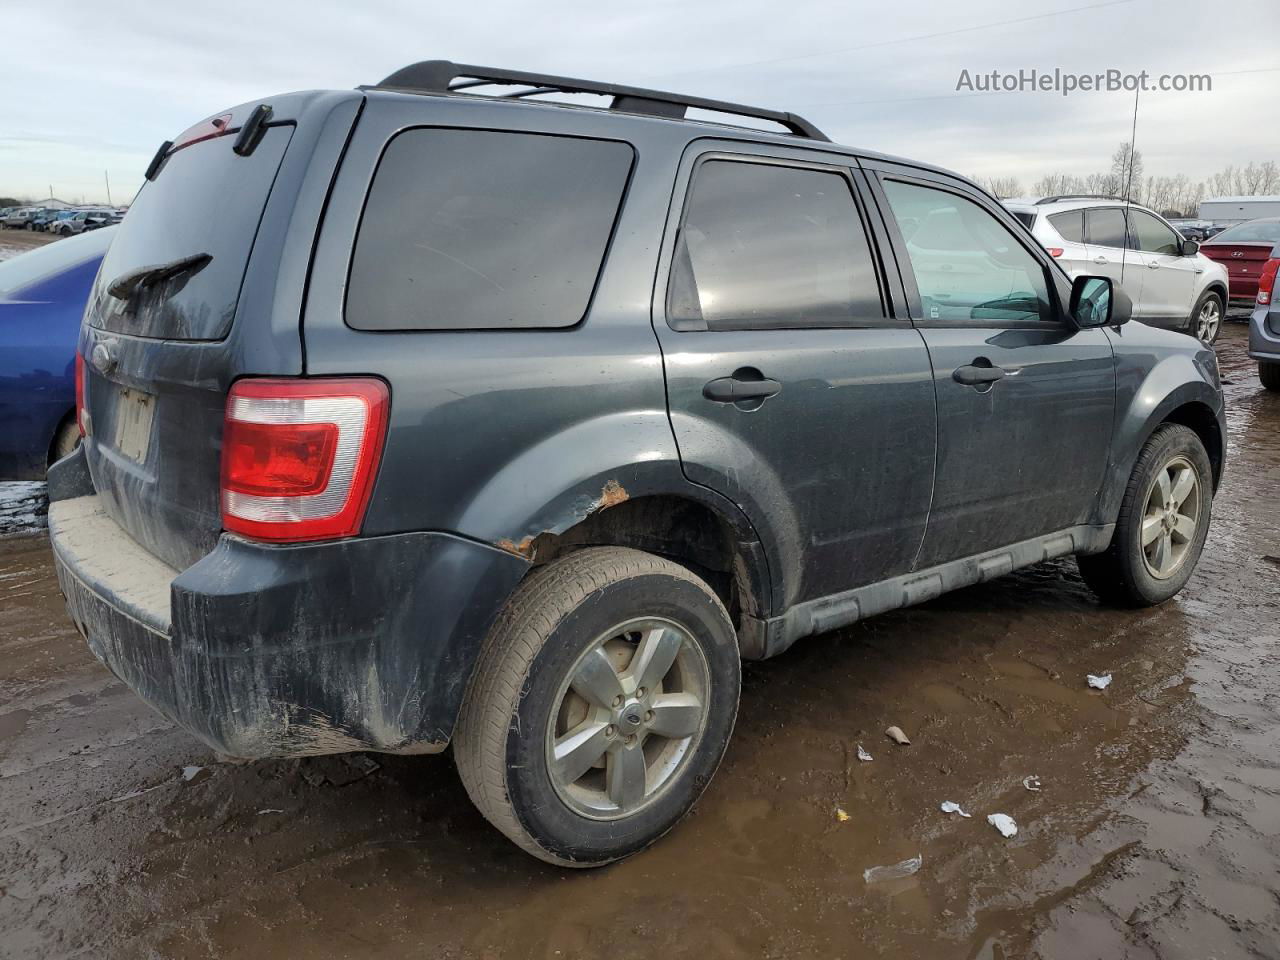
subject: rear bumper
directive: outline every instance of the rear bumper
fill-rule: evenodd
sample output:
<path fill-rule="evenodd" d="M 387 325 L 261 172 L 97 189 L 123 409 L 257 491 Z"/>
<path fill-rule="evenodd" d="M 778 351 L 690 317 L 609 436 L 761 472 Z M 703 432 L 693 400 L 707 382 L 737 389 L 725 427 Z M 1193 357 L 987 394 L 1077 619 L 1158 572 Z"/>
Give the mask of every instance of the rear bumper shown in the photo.
<path fill-rule="evenodd" d="M 522 558 L 448 534 L 414 533 L 304 545 L 267 546 L 224 535 L 212 552 L 183 572 L 174 571 L 144 550 L 104 513 L 88 482 L 82 455 L 74 455 L 51 471 L 50 532 L 58 578 L 71 614 L 97 657 L 148 703 L 224 755 L 249 758 L 296 756 L 366 750 L 410 753 L 439 751 L 447 745 L 480 643 L 497 611 L 528 567 Z"/>
<path fill-rule="evenodd" d="M 1252 359 L 1280 362 L 1280 310 L 1274 305 L 1260 305 L 1255 308 L 1250 318 L 1249 345 L 1248 353 Z"/>

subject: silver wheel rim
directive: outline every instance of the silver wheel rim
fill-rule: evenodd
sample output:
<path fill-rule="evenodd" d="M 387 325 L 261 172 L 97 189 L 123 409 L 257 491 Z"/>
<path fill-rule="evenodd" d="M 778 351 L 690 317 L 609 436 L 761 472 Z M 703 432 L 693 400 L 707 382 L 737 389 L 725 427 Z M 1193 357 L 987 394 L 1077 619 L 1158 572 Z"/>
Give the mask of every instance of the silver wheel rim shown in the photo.
<path fill-rule="evenodd" d="M 1156 579 L 1165 580 L 1177 573 L 1186 561 L 1196 537 L 1201 511 L 1200 484 L 1198 473 L 1187 458 L 1179 456 L 1173 459 L 1158 472 L 1147 493 L 1140 535 L 1144 562 L 1149 573 Z"/>
<path fill-rule="evenodd" d="M 546 736 L 546 759 L 552 785 L 563 802 L 580 815 L 597 820 L 613 820 L 631 816 L 653 803 L 677 778 L 703 735 L 706 726 L 710 671 L 704 654 L 684 627 L 662 618 L 634 618 L 597 637 L 575 663 L 558 692 Z"/>
<path fill-rule="evenodd" d="M 1204 342 L 1211 342 L 1215 336 L 1221 320 L 1221 312 L 1217 300 L 1210 297 L 1202 306 L 1197 318 L 1197 336 Z"/>

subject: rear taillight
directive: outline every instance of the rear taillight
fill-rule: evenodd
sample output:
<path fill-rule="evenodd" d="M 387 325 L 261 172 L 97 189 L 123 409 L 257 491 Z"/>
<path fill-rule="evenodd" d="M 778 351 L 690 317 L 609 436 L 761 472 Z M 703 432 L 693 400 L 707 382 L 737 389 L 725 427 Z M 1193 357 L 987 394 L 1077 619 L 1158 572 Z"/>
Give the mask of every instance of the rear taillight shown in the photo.
<path fill-rule="evenodd" d="M 75 359 L 74 377 L 75 381 L 75 414 L 79 435 L 83 438 L 86 434 L 84 423 L 84 357 L 78 350 Z"/>
<path fill-rule="evenodd" d="M 1048 247 L 1050 248 L 1046 248 L 1051 257 L 1059 258 L 1064 255 L 1065 250 L 1064 248 Z"/>
<path fill-rule="evenodd" d="M 389 411 L 389 391 L 382 381 L 371 378 L 313 379 L 254 379 L 236 381 L 228 396 L 224 424 L 221 475 L 222 520 L 225 530 L 260 540 L 290 542 L 338 538 L 355 535 L 361 528 L 383 447 Z"/>
<path fill-rule="evenodd" d="M 1260 275 L 1256 303 L 1260 305 L 1267 305 L 1271 303 L 1277 278 L 1277 274 L 1280 269 L 1280 258 L 1270 258 L 1264 265 Z"/>

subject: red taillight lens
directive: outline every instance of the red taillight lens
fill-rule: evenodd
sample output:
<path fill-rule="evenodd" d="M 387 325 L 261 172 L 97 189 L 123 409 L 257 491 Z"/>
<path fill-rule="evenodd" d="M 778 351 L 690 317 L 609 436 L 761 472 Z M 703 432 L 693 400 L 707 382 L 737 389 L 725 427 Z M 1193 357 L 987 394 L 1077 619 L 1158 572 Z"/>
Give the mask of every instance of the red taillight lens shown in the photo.
<path fill-rule="evenodd" d="M 1065 250 L 1064 248 L 1060 248 L 1050 247 L 1051 248 L 1046 248 L 1051 257 L 1060 258 L 1064 254 Z"/>
<path fill-rule="evenodd" d="M 1264 265 L 1260 275 L 1256 303 L 1260 305 L 1267 305 L 1271 303 L 1277 278 L 1277 274 L 1280 269 L 1280 259 L 1271 258 Z"/>
<path fill-rule="evenodd" d="M 84 437 L 86 433 L 84 423 L 84 357 L 78 350 L 75 359 L 75 415 L 80 437 Z"/>
<path fill-rule="evenodd" d="M 358 534 L 373 486 L 385 437 L 389 408 L 389 393 L 384 382 L 370 378 L 335 379 L 245 379 L 234 384 L 228 398 L 224 423 L 221 492 L 223 525 L 226 530 L 261 540 L 285 542 L 339 538 Z"/>
<path fill-rule="evenodd" d="M 173 142 L 170 152 L 175 151 L 184 147 L 225 135 L 229 132 L 232 119 L 232 113 L 227 113 L 196 124 L 179 134 Z"/>

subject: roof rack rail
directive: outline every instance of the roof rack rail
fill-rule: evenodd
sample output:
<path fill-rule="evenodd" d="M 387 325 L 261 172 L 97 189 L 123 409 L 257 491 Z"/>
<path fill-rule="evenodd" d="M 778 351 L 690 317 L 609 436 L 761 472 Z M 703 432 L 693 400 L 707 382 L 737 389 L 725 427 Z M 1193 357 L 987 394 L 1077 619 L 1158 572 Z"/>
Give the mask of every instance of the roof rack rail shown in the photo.
<path fill-rule="evenodd" d="M 1068 194 L 1042 197 L 1034 202 L 1037 206 L 1064 200 L 1089 199 L 1093 199 L 1110 200 L 1120 202 L 1126 202 L 1125 198 L 1107 195 L 1093 194 Z"/>
<path fill-rule="evenodd" d="M 611 109 L 622 112 L 678 119 L 684 119 L 687 108 L 696 108 L 735 116 L 755 118 L 777 123 L 796 136 L 826 142 L 830 139 L 811 123 L 796 114 L 691 96 L 621 85 L 505 69 L 453 63 L 445 60 L 420 61 L 396 71 L 371 88 L 376 89 L 392 89 L 412 92 L 459 93 L 483 86 L 516 86 L 529 88 L 500 95 L 506 99 L 518 99 L 549 93 L 586 93 L 613 97 Z"/>

